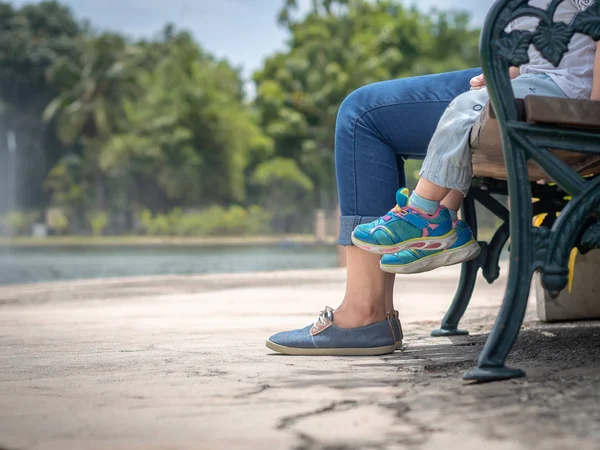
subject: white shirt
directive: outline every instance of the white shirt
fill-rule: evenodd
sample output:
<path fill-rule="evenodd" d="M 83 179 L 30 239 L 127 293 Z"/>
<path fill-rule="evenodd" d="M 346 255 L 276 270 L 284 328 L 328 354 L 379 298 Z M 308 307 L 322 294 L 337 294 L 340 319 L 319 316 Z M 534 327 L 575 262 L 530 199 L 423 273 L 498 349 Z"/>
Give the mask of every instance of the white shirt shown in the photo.
<path fill-rule="evenodd" d="M 520 74 L 539 72 L 548 74 L 567 96 L 571 98 L 590 98 L 593 84 L 593 73 L 596 44 L 590 37 L 577 33 L 573 37 L 565 54 L 559 66 L 555 67 L 543 58 L 539 51 L 532 45 L 529 50 L 530 62 L 520 67 Z M 594 0 L 565 0 L 557 8 L 554 18 L 555 22 L 561 21 L 570 24 L 576 14 L 584 10 L 594 2 Z M 538 26 L 539 19 L 532 17 L 521 17 L 512 23 L 510 29 L 533 30 Z M 551 0 L 530 0 L 530 6 L 546 9 Z"/>

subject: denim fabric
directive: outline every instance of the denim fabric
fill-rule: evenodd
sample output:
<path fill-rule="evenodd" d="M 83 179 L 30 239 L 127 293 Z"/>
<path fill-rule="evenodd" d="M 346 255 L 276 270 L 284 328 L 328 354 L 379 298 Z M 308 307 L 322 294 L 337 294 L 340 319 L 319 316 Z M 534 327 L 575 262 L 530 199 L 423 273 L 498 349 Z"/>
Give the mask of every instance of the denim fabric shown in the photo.
<path fill-rule="evenodd" d="M 396 340 L 396 343 L 401 343 L 403 339 L 403 333 L 399 319 L 396 315 L 394 315 L 391 320 L 392 325 L 393 327 Z"/>
<path fill-rule="evenodd" d="M 469 131 L 480 115 L 485 105 L 490 99 L 486 88 L 469 91 L 458 96 L 445 111 L 435 131 L 428 148 L 426 157 L 420 172 L 421 177 L 439 186 L 460 191 L 466 197 L 471 184 L 473 173 L 471 149 L 469 143 Z M 527 73 L 512 80 L 511 84 L 516 98 L 523 98 L 528 95 L 538 95 L 556 97 L 567 97 L 551 77 L 542 73 Z"/>
<path fill-rule="evenodd" d="M 395 341 L 389 321 L 385 320 L 371 325 L 357 328 L 345 329 L 332 325 L 320 333 L 314 336 L 311 335 L 311 325 L 301 329 L 278 333 L 270 337 L 269 340 L 274 343 L 282 346 L 296 348 L 370 348 L 394 345 Z"/>
<path fill-rule="evenodd" d="M 383 215 L 395 205 L 395 194 L 399 187 L 405 185 L 403 158 L 424 158 L 430 140 L 442 114 L 453 99 L 470 89 L 469 80 L 481 73 L 480 68 L 461 71 L 381 82 L 365 86 L 350 94 L 342 104 L 338 113 L 335 141 L 336 170 L 341 213 L 339 245 L 351 245 L 351 233 L 358 224 L 369 223 Z"/>

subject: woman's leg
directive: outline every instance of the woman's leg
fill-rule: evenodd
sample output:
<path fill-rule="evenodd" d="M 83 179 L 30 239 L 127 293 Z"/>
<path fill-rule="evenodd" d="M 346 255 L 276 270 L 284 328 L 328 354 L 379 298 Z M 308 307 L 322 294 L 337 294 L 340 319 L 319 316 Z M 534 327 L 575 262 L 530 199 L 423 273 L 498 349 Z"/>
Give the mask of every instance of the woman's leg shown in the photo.
<path fill-rule="evenodd" d="M 395 195 L 399 187 L 399 178 L 404 176 L 398 170 L 397 155 L 423 157 L 440 117 L 453 99 L 469 89 L 469 80 L 480 73 L 479 68 L 463 71 L 376 83 L 357 90 L 345 100 L 339 111 L 336 130 L 336 167 L 340 205 L 342 214 L 339 244 L 347 246 L 347 284 L 344 299 L 334 317 L 334 322 L 342 327 L 356 327 L 382 320 L 386 312 L 393 311 L 393 274 L 384 274 L 379 267 L 380 258 L 351 246 L 351 234 L 356 225 L 370 222 L 383 215 L 396 204 Z"/>
<path fill-rule="evenodd" d="M 380 258 L 351 246 L 351 235 L 356 225 L 369 222 L 384 214 L 395 205 L 395 193 L 405 177 L 398 168 L 403 166 L 401 156 L 424 156 L 429 141 L 439 119 L 451 100 L 469 88 L 469 80 L 480 73 L 478 69 L 378 83 L 357 90 L 346 99 L 340 108 L 336 129 L 336 166 L 340 203 L 342 212 L 339 243 L 347 246 L 347 285 L 343 302 L 336 311 L 326 307 L 311 326 L 275 334 L 267 340 L 267 347 L 280 353 L 302 355 L 375 355 L 394 352 L 402 335 L 399 323 L 392 315 L 385 315 L 393 312 L 393 275 L 382 272 L 379 267 Z"/>

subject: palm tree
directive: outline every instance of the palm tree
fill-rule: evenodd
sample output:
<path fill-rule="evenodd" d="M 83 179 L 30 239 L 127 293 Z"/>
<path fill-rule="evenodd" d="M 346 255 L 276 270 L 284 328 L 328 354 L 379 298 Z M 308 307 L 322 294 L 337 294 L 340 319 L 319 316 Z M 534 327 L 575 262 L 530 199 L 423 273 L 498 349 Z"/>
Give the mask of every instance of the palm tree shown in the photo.
<path fill-rule="evenodd" d="M 96 193 L 96 210 L 106 210 L 105 176 L 99 164 L 98 144 L 114 131 L 122 114 L 123 101 L 136 92 L 135 66 L 136 58 L 130 45 L 119 35 L 106 33 L 99 36 L 84 36 L 78 41 L 79 53 L 77 59 L 61 58 L 55 62 L 48 73 L 49 81 L 57 87 L 60 94 L 49 103 L 44 112 L 44 120 L 55 121 L 58 139 L 65 145 L 82 144 L 84 161 L 89 173 L 93 175 Z"/>

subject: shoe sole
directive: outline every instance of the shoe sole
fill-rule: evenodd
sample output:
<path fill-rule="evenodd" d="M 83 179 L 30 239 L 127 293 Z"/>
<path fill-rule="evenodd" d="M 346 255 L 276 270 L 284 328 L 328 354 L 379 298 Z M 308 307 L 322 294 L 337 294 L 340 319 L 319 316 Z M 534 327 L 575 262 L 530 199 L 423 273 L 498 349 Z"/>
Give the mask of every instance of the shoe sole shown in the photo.
<path fill-rule="evenodd" d="M 482 249 L 477 242 L 473 240 L 466 244 L 455 249 L 448 250 L 425 257 L 405 265 L 389 265 L 380 263 L 380 268 L 385 272 L 399 274 L 413 274 L 427 272 L 443 266 L 448 266 L 458 264 L 472 260 L 478 257 Z"/>
<path fill-rule="evenodd" d="M 279 345 L 267 339 L 266 344 L 268 348 L 276 352 L 287 355 L 304 356 L 373 356 L 393 353 L 398 348 L 395 343 L 387 346 L 367 348 L 298 348 Z"/>
<path fill-rule="evenodd" d="M 370 244 L 362 241 L 354 237 L 354 235 L 351 236 L 352 243 L 357 247 L 375 254 L 392 254 L 412 248 L 422 250 L 442 250 L 447 248 L 454 244 L 458 238 L 457 234 L 453 230 L 445 235 L 437 237 L 421 237 L 408 240 L 398 244 L 390 245 L 384 245 Z"/>

